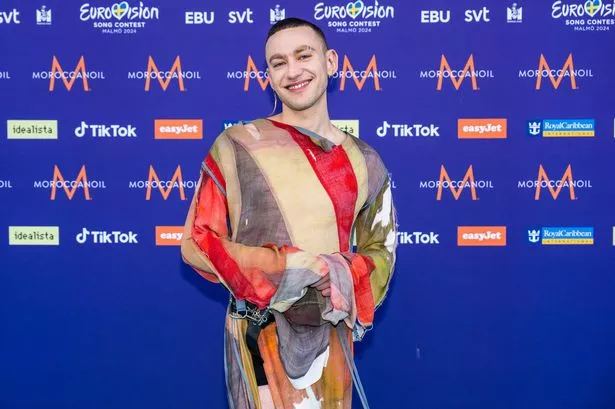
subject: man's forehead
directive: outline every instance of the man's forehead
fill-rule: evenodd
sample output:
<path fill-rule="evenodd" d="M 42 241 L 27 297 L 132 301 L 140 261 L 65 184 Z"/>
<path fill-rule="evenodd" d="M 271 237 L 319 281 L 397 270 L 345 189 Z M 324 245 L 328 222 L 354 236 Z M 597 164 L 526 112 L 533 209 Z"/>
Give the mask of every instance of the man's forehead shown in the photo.
<path fill-rule="evenodd" d="M 323 48 L 323 41 L 314 30 L 306 26 L 299 27 L 295 27 L 282 30 L 276 33 L 269 38 L 266 44 L 266 53 L 268 56 L 272 54 L 291 54 L 302 48 L 308 47 L 313 49 L 318 50 Z"/>

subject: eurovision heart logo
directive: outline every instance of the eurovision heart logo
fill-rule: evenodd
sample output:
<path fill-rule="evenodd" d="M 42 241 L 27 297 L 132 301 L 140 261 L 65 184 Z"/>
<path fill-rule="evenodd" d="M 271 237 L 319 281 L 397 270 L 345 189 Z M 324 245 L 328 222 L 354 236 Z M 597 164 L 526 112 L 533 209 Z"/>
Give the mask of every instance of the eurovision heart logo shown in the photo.
<path fill-rule="evenodd" d="M 353 2 L 349 2 L 346 7 L 346 10 L 349 16 L 354 19 L 361 13 L 364 7 L 364 4 L 362 0 L 360 0 Z"/>
<path fill-rule="evenodd" d="M 589 0 L 585 2 L 584 7 L 585 10 L 590 17 L 592 17 L 597 14 L 600 9 L 603 5 L 602 0 Z"/>
<path fill-rule="evenodd" d="M 124 1 L 123 2 L 114 4 L 112 6 L 112 12 L 113 16 L 119 20 L 120 20 L 127 14 L 129 7 L 129 6 L 128 2 Z"/>

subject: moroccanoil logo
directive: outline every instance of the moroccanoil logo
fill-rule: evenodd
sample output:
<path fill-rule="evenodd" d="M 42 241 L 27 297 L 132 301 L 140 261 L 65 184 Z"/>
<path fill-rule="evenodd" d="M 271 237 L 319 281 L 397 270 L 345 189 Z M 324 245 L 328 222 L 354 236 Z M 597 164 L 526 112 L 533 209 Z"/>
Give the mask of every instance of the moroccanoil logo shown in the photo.
<path fill-rule="evenodd" d="M 128 79 L 135 80 L 141 80 L 145 79 L 145 91 L 150 91 L 152 79 L 157 80 L 163 91 L 166 91 L 170 85 L 172 80 L 177 80 L 179 91 L 182 92 L 186 91 L 184 80 L 201 79 L 201 72 L 192 70 L 183 70 L 182 67 L 180 56 L 176 56 L 170 69 L 160 71 L 152 56 L 148 56 L 147 71 L 134 71 L 128 72 Z"/>
<path fill-rule="evenodd" d="M 346 90 L 346 81 L 351 79 L 359 91 L 363 89 L 368 79 L 373 80 L 375 90 L 380 92 L 381 88 L 380 79 L 398 79 L 395 70 L 382 70 L 378 68 L 376 55 L 373 55 L 363 70 L 360 65 L 353 65 L 347 55 L 344 55 L 342 70 L 334 73 L 331 77 L 340 79 L 340 91 Z M 256 80 L 263 92 L 269 85 L 269 78 L 265 70 L 259 70 L 251 56 L 249 54 L 245 71 L 239 71 L 227 72 L 227 79 L 240 79 L 244 81 L 244 91 L 248 91 L 252 80 Z"/>
<path fill-rule="evenodd" d="M 552 68 L 543 54 L 540 55 L 538 66 L 538 69 L 534 70 L 519 70 L 519 78 L 536 78 L 535 89 L 538 90 L 542 88 L 543 84 L 543 80 L 549 79 L 550 82 L 554 89 L 558 89 L 566 77 L 569 79 L 570 87 L 574 90 L 578 89 L 577 82 L 577 78 L 591 78 L 594 76 L 591 69 L 587 68 L 581 68 L 575 67 L 572 53 L 570 53 L 560 69 Z"/>
<path fill-rule="evenodd" d="M 186 200 L 185 188 L 195 189 L 196 188 L 198 181 L 190 180 L 185 182 L 183 179 L 181 167 L 178 165 L 175 171 L 172 175 L 170 179 L 161 179 L 152 165 L 149 166 L 148 180 L 137 180 L 129 182 L 129 188 L 134 189 L 146 189 L 146 200 L 151 200 L 152 193 L 152 189 L 158 190 L 165 201 L 168 199 L 174 189 L 179 190 L 179 195 L 181 200 Z"/>
<path fill-rule="evenodd" d="M 439 91 L 443 90 L 445 79 L 450 79 L 455 89 L 459 90 L 464 80 L 468 77 L 471 84 L 472 90 L 479 90 L 478 81 L 476 80 L 486 78 L 490 79 L 495 77 L 492 69 L 481 69 L 477 70 L 475 66 L 474 55 L 470 54 L 462 70 L 452 69 L 446 56 L 442 53 L 439 70 L 421 70 L 418 76 L 423 79 L 433 79 L 437 78 L 437 84 L 436 89 Z"/>
<path fill-rule="evenodd" d="M 472 165 L 469 166 L 465 174 L 461 180 L 457 179 L 452 179 L 449 174 L 444 165 L 441 165 L 440 176 L 438 180 L 424 180 L 419 182 L 419 187 L 423 189 L 437 189 L 436 200 L 442 200 L 443 190 L 450 190 L 455 200 L 459 200 L 464 189 L 469 188 L 472 200 L 479 200 L 477 192 L 477 189 L 494 189 L 493 182 L 490 180 L 476 180 L 474 174 Z"/>
<path fill-rule="evenodd" d="M 248 55 L 247 60 L 246 67 L 244 71 L 228 71 L 226 78 L 233 80 L 243 80 L 244 84 L 243 89 L 247 92 L 250 86 L 251 80 L 256 80 L 263 91 L 268 87 L 269 83 L 269 78 L 266 70 L 259 70 L 259 69 L 250 55 Z"/>
<path fill-rule="evenodd" d="M 50 200 L 56 200 L 57 190 L 62 189 L 69 200 L 72 200 L 78 190 L 82 190 L 85 198 L 85 200 L 92 200 L 90 192 L 90 189 L 105 189 L 106 185 L 104 180 L 89 180 L 87 175 L 86 166 L 83 164 L 74 180 L 66 179 L 58 166 L 54 165 L 52 180 L 40 180 L 34 181 L 34 189 L 51 189 L 51 193 Z"/>
<path fill-rule="evenodd" d="M 352 79 L 357 89 L 361 91 L 365 85 L 368 79 L 372 79 L 375 91 L 381 91 L 382 89 L 380 83 L 380 79 L 397 79 L 396 70 L 382 70 L 378 68 L 376 55 L 372 55 L 365 69 L 360 69 L 359 65 L 353 65 L 347 55 L 344 55 L 342 70 L 333 74 L 333 78 L 340 78 L 340 91 L 345 91 L 346 80 Z"/>
<path fill-rule="evenodd" d="M 79 80 L 82 84 L 84 91 L 91 91 L 91 90 L 88 80 L 95 79 L 105 80 L 104 72 L 100 71 L 87 71 L 85 60 L 83 56 L 80 57 L 74 70 L 72 71 L 65 71 L 61 65 L 57 57 L 53 56 L 50 71 L 43 71 L 33 72 L 32 78 L 45 80 L 49 79 L 49 91 L 54 91 L 56 87 L 56 80 L 61 80 L 63 84 L 68 91 L 71 91 L 76 81 Z"/>
<path fill-rule="evenodd" d="M 526 180 L 518 181 L 518 189 L 535 189 L 535 200 L 540 200 L 541 194 L 543 190 L 547 189 L 554 200 L 558 198 L 564 189 L 567 189 L 570 200 L 578 200 L 575 189 L 592 189 L 592 181 L 588 179 L 574 179 L 572 169 L 570 163 L 566 168 L 561 179 L 552 179 L 549 177 L 542 164 L 539 167 L 537 179 L 533 180 Z"/>
<path fill-rule="evenodd" d="M 155 234 L 156 246 L 180 246 L 183 235 L 184 226 L 155 226 Z"/>

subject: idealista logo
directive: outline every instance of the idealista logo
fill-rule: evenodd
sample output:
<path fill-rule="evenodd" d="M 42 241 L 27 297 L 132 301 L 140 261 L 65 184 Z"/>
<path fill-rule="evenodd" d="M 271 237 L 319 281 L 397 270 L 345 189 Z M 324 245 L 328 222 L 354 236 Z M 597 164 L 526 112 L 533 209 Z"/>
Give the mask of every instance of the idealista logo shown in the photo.
<path fill-rule="evenodd" d="M 53 56 L 50 71 L 35 71 L 32 75 L 32 79 L 39 80 L 49 80 L 49 91 L 55 91 L 56 80 L 60 80 L 67 90 L 71 91 L 76 81 L 82 83 L 83 89 L 85 91 L 91 91 L 89 84 L 89 80 L 105 80 L 105 73 L 101 71 L 88 71 L 86 68 L 85 58 L 81 55 L 74 70 L 72 71 L 65 71 L 62 67 L 57 57 Z"/>
<path fill-rule="evenodd" d="M 443 189 L 450 189 L 451 192 L 455 200 L 459 200 L 460 197 L 464 189 L 469 188 L 472 200 L 479 200 L 477 190 L 494 189 L 493 182 L 490 180 L 476 180 L 474 174 L 472 165 L 469 166 L 462 180 L 452 180 L 443 164 L 441 168 L 439 180 L 424 180 L 419 182 L 419 187 L 422 189 L 437 189 L 437 194 L 436 198 L 438 201 L 442 200 Z"/>
<path fill-rule="evenodd" d="M 332 124 L 342 131 L 347 133 L 358 138 L 360 137 L 359 130 L 359 120 L 331 120 Z"/>
<path fill-rule="evenodd" d="M 441 57 L 439 70 L 421 70 L 418 76 L 423 79 L 437 79 L 436 89 L 440 92 L 443 88 L 445 79 L 450 79 L 455 90 L 459 90 L 464 80 L 469 79 L 472 90 L 480 90 L 477 79 L 491 79 L 495 78 L 493 70 L 482 68 L 477 70 L 475 66 L 475 62 L 473 54 L 470 54 L 462 70 L 453 70 L 450 65 L 448 60 L 443 53 Z"/>
<path fill-rule="evenodd" d="M 395 137 L 402 137 L 425 138 L 438 137 L 440 136 L 439 127 L 433 124 L 422 124 L 418 123 L 410 124 L 392 124 L 387 121 L 383 121 L 382 125 L 376 129 L 376 134 L 380 137 L 384 137 L 390 134 Z"/>
<path fill-rule="evenodd" d="M 527 231 L 528 235 L 528 242 L 532 244 L 553 245 L 594 245 L 594 227 L 543 227 L 540 229 L 530 229 Z"/>
<path fill-rule="evenodd" d="M 7 139 L 58 139 L 58 124 L 57 120 L 7 120 Z"/>
<path fill-rule="evenodd" d="M 527 131 L 529 136 L 536 137 L 552 138 L 565 137 L 595 137 L 595 119 L 545 119 L 543 120 L 532 120 L 527 122 Z"/>
<path fill-rule="evenodd" d="M 558 0 L 553 3 L 551 17 L 556 20 L 562 19 L 565 26 L 571 26 L 574 31 L 610 31 L 610 28 L 615 25 L 615 0 L 588 0 L 584 2 L 573 2 L 569 0 L 563 1 Z"/>
<path fill-rule="evenodd" d="M 91 22 L 94 28 L 101 29 L 101 33 L 106 34 L 135 34 L 137 30 L 145 27 L 147 22 L 159 19 L 159 9 L 156 7 L 148 7 L 141 1 L 136 6 L 134 1 L 132 6 L 126 1 L 112 4 L 110 7 L 103 7 L 92 5 L 88 3 L 83 4 L 80 8 L 80 20 L 84 22 Z"/>
<path fill-rule="evenodd" d="M 90 193 L 90 189 L 105 189 L 107 188 L 104 180 L 88 180 L 85 164 L 82 166 L 75 180 L 66 180 L 57 165 L 54 165 L 53 176 L 53 180 L 44 180 L 34 181 L 34 189 L 47 189 L 51 188 L 51 200 L 55 200 L 56 198 L 57 189 L 62 188 L 69 200 L 72 200 L 78 189 L 83 190 L 85 200 L 92 200 Z"/>
<path fill-rule="evenodd" d="M 507 242 L 507 230 L 506 226 L 458 226 L 457 242 L 458 246 L 506 246 Z"/>
<path fill-rule="evenodd" d="M 138 180 L 129 182 L 129 189 L 146 189 L 146 200 L 151 200 L 152 188 L 158 190 L 162 196 L 164 200 L 167 200 L 174 189 L 179 190 L 179 195 L 181 200 L 186 200 L 185 188 L 192 189 L 196 189 L 199 180 L 192 180 L 184 181 L 182 174 L 181 168 L 179 164 L 170 179 L 160 179 L 157 173 L 152 165 L 149 166 L 148 180 Z"/>
<path fill-rule="evenodd" d="M 426 232 L 416 231 L 414 232 L 397 232 L 397 240 L 399 244 L 420 245 L 431 245 L 440 244 L 439 239 L 439 234 L 432 232 Z"/>
<path fill-rule="evenodd" d="M 0 11 L 0 25 L 5 24 L 20 24 L 21 22 L 19 19 L 20 11 L 15 8 L 9 11 L 1 10 Z"/>
<path fill-rule="evenodd" d="M 184 227 L 182 226 L 156 226 L 155 228 L 156 246 L 180 246 L 183 235 Z"/>
<path fill-rule="evenodd" d="M 83 227 L 81 232 L 77 234 L 75 238 L 77 243 L 84 244 L 89 241 L 95 244 L 138 244 L 138 234 L 131 231 L 127 232 L 117 231 L 113 231 L 109 232 L 105 231 L 91 231 L 84 227 Z"/>
<path fill-rule="evenodd" d="M 461 118 L 458 121 L 458 139 L 507 139 L 507 119 L 503 118 L 471 119 Z"/>
<path fill-rule="evenodd" d="M 568 189 L 570 200 L 578 200 L 574 189 L 592 189 L 592 184 L 590 179 L 579 179 L 575 180 L 573 177 L 572 168 L 570 164 L 566 168 L 562 177 L 558 180 L 554 179 L 550 179 L 542 164 L 539 167 L 537 179 L 533 180 L 522 180 L 518 181 L 518 189 L 535 189 L 535 200 L 540 200 L 541 193 L 546 187 L 554 201 L 558 198 L 564 188 Z"/>
<path fill-rule="evenodd" d="M 554 89 L 558 89 L 566 77 L 570 80 L 565 82 L 570 84 L 571 89 L 575 90 L 579 88 L 577 85 L 577 78 L 593 78 L 594 76 L 591 69 L 587 68 L 575 68 L 572 53 L 570 53 L 564 62 L 561 69 L 552 69 L 547 60 L 543 54 L 540 55 L 537 70 L 530 69 L 520 70 L 518 74 L 519 78 L 536 78 L 535 89 L 538 90 L 542 88 L 543 79 L 549 79 Z"/>
<path fill-rule="evenodd" d="M 374 29 L 379 28 L 381 23 L 385 20 L 394 19 L 395 10 L 393 6 L 387 5 L 382 5 L 376 0 L 370 5 L 366 4 L 367 0 L 360 0 L 352 1 L 338 5 L 327 5 L 323 2 L 317 3 L 314 8 L 314 19 L 317 21 L 326 20 L 328 28 L 335 28 L 337 33 L 369 33 Z"/>
<path fill-rule="evenodd" d="M 172 80 L 177 80 L 179 91 L 186 91 L 184 79 L 191 80 L 195 79 L 198 80 L 202 79 L 201 76 L 201 72 L 192 70 L 188 71 L 183 70 L 181 63 L 180 56 L 176 56 L 170 69 L 166 71 L 159 70 L 152 56 L 149 56 L 146 71 L 132 71 L 128 72 L 128 79 L 133 80 L 145 80 L 145 91 L 150 91 L 151 80 L 157 80 L 163 91 L 166 91 Z"/>
<path fill-rule="evenodd" d="M 363 89 L 368 79 L 373 80 L 374 88 L 377 92 L 381 90 L 380 79 L 397 79 L 396 70 L 379 70 L 378 68 L 376 55 L 372 55 L 365 69 L 358 69 L 361 67 L 356 64 L 357 70 L 353 65 L 347 55 L 343 56 L 342 71 L 335 72 L 332 76 L 334 78 L 339 78 L 340 87 L 340 91 L 345 91 L 346 85 L 346 81 L 352 79 L 359 92 Z M 248 91 L 250 86 L 251 80 L 256 80 L 263 91 L 269 86 L 269 79 L 266 71 L 258 69 L 252 57 L 249 54 L 245 71 L 231 71 L 227 72 L 227 79 L 236 80 L 243 80 L 244 84 L 244 91 Z"/>
<path fill-rule="evenodd" d="M 9 232 L 9 246 L 24 245 L 46 245 L 59 246 L 59 226 L 9 226 L 8 230 Z"/>
<path fill-rule="evenodd" d="M 137 131 L 136 127 L 132 125 L 119 125 L 115 124 L 111 125 L 99 124 L 89 124 L 81 120 L 81 123 L 74 131 L 75 136 L 79 138 L 85 137 L 102 138 L 133 138 L 137 137 L 136 131 Z"/>
<path fill-rule="evenodd" d="M 187 119 L 156 119 L 154 124 L 155 134 L 155 139 L 203 139 L 203 120 Z"/>

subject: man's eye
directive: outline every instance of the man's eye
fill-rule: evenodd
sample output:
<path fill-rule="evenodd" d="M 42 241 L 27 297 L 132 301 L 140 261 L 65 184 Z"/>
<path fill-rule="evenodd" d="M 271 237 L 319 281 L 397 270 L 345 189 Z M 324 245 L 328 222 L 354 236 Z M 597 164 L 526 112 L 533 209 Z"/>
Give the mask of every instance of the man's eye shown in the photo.
<path fill-rule="evenodd" d="M 279 67 L 285 63 L 283 62 L 277 62 L 273 64 L 274 69 L 275 68 Z"/>
<path fill-rule="evenodd" d="M 299 59 L 306 59 L 310 57 L 312 55 L 306 54 L 302 54 L 304 55 L 300 55 Z"/>

